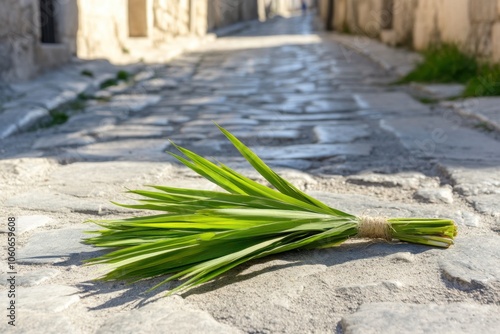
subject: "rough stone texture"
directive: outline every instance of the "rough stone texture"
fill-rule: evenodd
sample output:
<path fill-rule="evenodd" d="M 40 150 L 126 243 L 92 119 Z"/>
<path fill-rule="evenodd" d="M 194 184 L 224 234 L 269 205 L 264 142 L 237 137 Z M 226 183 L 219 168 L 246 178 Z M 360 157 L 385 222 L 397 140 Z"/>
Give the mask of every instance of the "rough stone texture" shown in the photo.
<path fill-rule="evenodd" d="M 448 106 L 452 108 L 462 115 L 476 119 L 480 122 L 484 122 L 489 126 L 497 130 L 500 130 L 500 116 L 498 112 L 498 106 L 500 102 L 500 98 L 496 97 L 482 97 L 478 98 L 468 99 L 458 102 L 443 102 L 443 106 Z"/>
<path fill-rule="evenodd" d="M 498 219 L 475 209 L 470 201 L 476 196 L 493 196 L 499 160 L 495 138 L 465 124 L 441 121 L 440 107 L 433 109 L 412 100 L 401 87 L 387 84 L 397 78 L 390 70 L 401 69 L 409 53 L 399 50 L 379 65 L 356 51 L 362 50 L 379 56 L 391 51 L 385 46 L 381 47 L 349 35 L 341 45 L 335 37 L 317 35 L 312 25 L 312 15 L 277 18 L 262 24 L 253 23 L 236 36 L 218 39 L 209 45 L 164 64 L 142 65 L 134 81 L 101 92 L 103 99 L 86 99 L 82 111 L 63 125 L 19 134 L 2 140 L 0 147 L 0 204 L 12 215 L 50 215 L 54 221 L 18 237 L 18 256 L 47 257 L 25 259 L 17 266 L 19 283 L 35 284 L 49 295 L 54 284 L 80 289 L 82 299 L 57 313 L 45 304 L 45 295 L 39 294 L 31 307 L 48 307 L 39 311 L 27 311 L 19 301 L 19 325 L 34 333 L 49 332 L 54 328 L 64 333 L 129 332 L 170 332 L 176 330 L 187 332 L 301 333 L 329 333 L 342 330 L 340 321 L 364 304 L 386 302 L 424 307 L 432 302 L 453 309 L 453 302 L 465 303 L 470 310 L 499 304 L 498 281 L 487 278 L 496 275 Z M 222 119 L 229 130 L 247 135 L 243 142 L 266 151 L 265 163 L 287 166 L 275 170 L 293 184 L 327 204 L 354 214 L 399 217 L 455 218 L 459 229 L 458 242 L 447 250 L 412 244 L 351 238 L 339 247 L 288 252 L 248 262 L 177 297 L 158 298 L 180 282 L 170 282 L 151 292 L 145 292 L 163 280 L 164 276 L 131 284 L 121 281 L 95 281 L 107 267 L 81 265 L 84 260 L 102 255 L 107 251 L 81 245 L 82 229 L 96 229 L 91 225 L 76 225 L 87 219 L 118 219 L 150 213 L 114 208 L 108 200 L 130 203 L 126 188 L 144 189 L 144 183 L 220 191 L 218 187 L 187 170 L 162 151 L 168 138 L 147 139 L 148 132 L 162 131 L 183 146 L 265 184 L 211 122 Z M 32 151 L 35 140 L 57 134 L 69 134 L 87 131 L 97 142 L 76 148 L 47 147 Z M 349 143 L 318 143 L 314 128 L 319 126 L 330 129 L 366 129 L 370 133 Z M 452 130 L 444 148 L 428 156 L 414 154 L 413 147 L 432 137 L 432 126 Z M 454 185 L 453 204 L 423 202 L 414 198 L 415 191 L 428 188 L 434 191 Z M 133 113 L 123 102 L 130 96 L 160 96 L 160 101 Z M 159 89 L 157 84 L 141 85 L 142 80 L 171 79 L 179 84 Z M 300 148 L 305 160 L 288 153 L 287 148 Z M 486 313 L 486 323 L 494 325 L 498 312 Z M 382 332 L 399 327 L 393 316 Z M 440 318 L 444 326 L 453 326 L 453 316 Z M 369 155 L 359 155 L 359 145 L 370 146 Z M 340 155 L 322 156 L 340 147 L 345 151 Z M 7 263 L 0 261 L 1 274 L 7 275 Z M 460 186 L 469 187 L 470 196 L 458 190 Z M 116 131 L 112 142 L 105 131 Z M 425 313 L 410 320 L 425 321 Z M 387 130 L 388 122 L 400 131 Z M 125 138 L 128 132 L 142 139 Z M 88 80 L 79 74 L 76 83 Z M 355 52 L 346 45 L 358 44 Z M 96 77 L 107 71 L 93 71 Z M 65 300 L 52 305 L 68 305 Z M 4 306 L 5 293 L 0 294 Z"/>
<path fill-rule="evenodd" d="M 37 140 L 33 146 L 33 149 L 43 149 L 61 146 L 79 146 L 91 144 L 95 142 L 95 139 L 89 136 L 84 135 L 77 133 L 70 134 L 58 134 L 51 136 L 44 137 Z"/>
<path fill-rule="evenodd" d="M 49 334 L 72 333 L 79 334 L 83 333 L 68 317 L 60 314 L 55 314 L 38 312 L 23 310 L 20 316 L 24 319 L 29 319 L 29 321 L 20 320 L 16 322 L 16 326 L 6 328 L 4 333 L 20 333 L 18 332 L 33 334 L 39 333 L 42 328 L 43 332 Z"/>
<path fill-rule="evenodd" d="M 35 215 L 31 216 L 24 216 L 16 217 L 16 229 L 19 234 L 22 234 L 29 231 L 46 225 L 53 222 L 53 220 L 51 217 L 40 215 Z"/>
<path fill-rule="evenodd" d="M 78 212 L 99 214 L 103 214 L 115 212 L 126 211 L 108 202 L 104 202 L 99 199 L 84 199 L 62 193 L 48 191 L 44 189 L 33 189 L 25 193 L 10 197 L 5 203 L 6 207 L 20 208 L 57 212 Z"/>
<path fill-rule="evenodd" d="M 424 305 L 396 303 L 376 303 L 364 304 L 353 314 L 343 317 L 342 322 L 343 332 L 347 334 L 383 333 L 449 333 L 468 332 L 495 333 L 495 328 L 500 327 L 500 318 L 498 317 L 499 307 L 495 306 L 484 306 L 459 303 L 444 305 L 428 304 Z"/>
<path fill-rule="evenodd" d="M 496 218 L 500 218 L 500 208 L 498 205 L 498 201 L 499 195 L 497 194 L 494 195 L 490 194 L 488 195 L 484 195 L 470 196 L 467 200 L 472 203 L 475 209 L 479 212 L 483 214 L 490 215 Z"/>
<path fill-rule="evenodd" d="M 31 78 L 42 70 L 49 68 L 58 63 L 60 64 L 69 61 L 71 54 L 70 52 L 71 48 L 68 43 L 62 44 L 57 44 L 50 48 L 45 47 L 40 41 L 41 33 L 39 29 L 40 14 L 38 1 L 32 0 L 22 1 L 4 0 L 0 6 L 0 57 L 2 60 L 0 67 L 0 79 L 8 81 L 24 80 Z M 71 6 L 66 3 L 56 3 L 56 9 L 63 9 Z"/>
<path fill-rule="evenodd" d="M 443 162 L 442 167 L 451 180 L 454 187 L 454 190 L 463 195 L 467 196 L 485 194 L 500 194 L 500 172 L 495 164 L 485 163 L 473 163 L 465 164 L 463 163 L 458 165 L 451 162 Z"/>
<path fill-rule="evenodd" d="M 448 159 L 481 160 L 497 160 L 500 155 L 500 147 L 495 140 L 485 135 L 469 129 L 463 128 L 458 128 L 444 117 L 430 117 L 408 118 L 404 120 L 398 119 L 386 119 L 381 122 L 381 126 L 385 129 L 395 134 L 401 140 L 403 145 L 414 154 L 424 157 L 430 157 Z"/>
<path fill-rule="evenodd" d="M 461 96 L 465 88 L 465 86 L 461 84 L 426 84 L 412 83 L 411 85 L 412 87 L 420 90 L 429 94 L 436 99 L 447 99 Z"/>
<path fill-rule="evenodd" d="M 416 189 L 422 186 L 429 186 L 438 187 L 438 180 L 428 178 L 424 175 L 420 173 L 401 173 L 389 175 L 384 174 L 380 174 L 364 173 L 365 174 L 355 175 L 347 177 L 347 182 L 357 184 L 369 186 L 392 187 L 399 187 L 403 188 Z"/>
<path fill-rule="evenodd" d="M 277 148 L 273 147 L 254 147 L 254 152 L 264 159 L 307 159 L 322 158 L 343 155 L 360 155 L 365 156 L 370 154 L 372 146 L 368 144 L 337 144 L 335 145 L 320 144 L 316 145 L 300 145 L 286 146 Z"/>
<path fill-rule="evenodd" d="M 125 160 L 131 160 L 129 159 L 152 161 L 165 160 L 168 156 L 163 152 L 171 145 L 165 139 L 151 139 L 147 140 L 137 139 L 126 139 L 128 140 L 97 143 L 80 148 L 67 150 L 69 156 L 79 159 L 86 160 L 86 159 L 109 160 L 114 160 L 118 159 Z"/>
<path fill-rule="evenodd" d="M 57 162 L 48 158 L 20 158 L 18 159 L 8 159 L 0 161 L 0 179 L 3 185 L 17 185 L 25 183 L 32 183 L 43 180 L 47 175 L 56 168 Z"/>
<path fill-rule="evenodd" d="M 167 301 L 162 300 L 146 306 L 140 309 L 119 314 L 113 317 L 95 333 L 101 334 L 110 333 L 137 332 L 159 332 L 164 331 L 167 327 L 169 333 L 204 333 L 222 334 L 231 333 L 242 333 L 235 328 L 218 322 L 208 313 L 200 310 L 192 309 L 183 303 L 182 299 L 178 298 L 173 298 Z"/>
<path fill-rule="evenodd" d="M 458 237 L 455 245 L 446 255 L 441 258 L 440 263 L 441 269 L 445 278 L 450 281 L 466 288 L 476 288 L 479 286 L 489 286 L 500 282 L 500 236 L 475 236 L 473 237 Z"/>
<path fill-rule="evenodd" d="M 453 196 L 452 192 L 450 188 L 423 188 L 415 191 L 415 198 L 423 201 L 429 203 L 442 203 L 449 204 L 453 203 Z"/>
<path fill-rule="evenodd" d="M 19 305 L 22 305 L 22 309 L 30 311 L 49 313 L 55 313 L 63 311 L 72 305 L 79 302 L 80 298 L 78 294 L 79 293 L 79 289 L 73 287 L 62 285 L 42 285 L 44 286 L 39 286 L 24 288 L 19 288 Z"/>
<path fill-rule="evenodd" d="M 466 52 L 496 61 L 500 58 L 500 44 L 498 40 L 500 29 L 500 16 L 498 16 L 498 0 L 475 1 L 469 0 L 394 0 L 390 1 L 378 0 L 337 0 L 333 9 L 334 15 L 333 22 L 337 31 L 380 39 L 385 43 L 392 45 L 407 45 L 419 50 L 423 50 L 433 45 L 438 45 L 442 43 L 457 44 Z M 319 4 L 320 14 L 326 20 L 328 8 L 328 0 L 321 0 Z M 451 11 L 454 15 L 448 15 Z"/>
<path fill-rule="evenodd" d="M 67 228 L 41 232 L 32 236 L 26 245 L 18 251 L 18 263 L 56 263 L 65 261 L 74 256 L 79 258 L 87 253 L 93 252 L 95 250 L 90 246 L 81 243 L 81 239 L 85 236 L 83 231 L 95 229 L 95 226 L 86 226 L 85 228 L 81 227 L 77 228 Z"/>
<path fill-rule="evenodd" d="M 387 93 L 379 93 L 357 94 L 356 93 L 355 98 L 359 105 L 364 108 L 369 108 L 386 112 L 389 111 L 397 111 L 401 112 L 418 111 L 424 112 L 428 110 L 428 108 L 422 104 L 418 102 L 405 93 L 399 92 L 391 92 Z M 405 109 L 401 110 L 403 105 Z M 391 100 L 390 104 L 386 103 Z"/>
<path fill-rule="evenodd" d="M 35 286 L 40 284 L 60 274 L 60 270 L 54 269 L 49 268 L 47 269 L 43 269 L 32 271 L 34 272 L 25 273 L 16 276 L 16 285 L 26 287 Z M 6 274 L 2 274 L 0 277 L 0 285 L 7 286 L 8 282 L 7 280 L 11 275 Z"/>
<path fill-rule="evenodd" d="M 355 141 L 357 139 L 368 137 L 370 133 L 368 126 L 364 125 L 335 126 L 323 126 L 321 125 L 314 128 L 314 132 L 318 140 L 318 143 L 347 143 Z"/>

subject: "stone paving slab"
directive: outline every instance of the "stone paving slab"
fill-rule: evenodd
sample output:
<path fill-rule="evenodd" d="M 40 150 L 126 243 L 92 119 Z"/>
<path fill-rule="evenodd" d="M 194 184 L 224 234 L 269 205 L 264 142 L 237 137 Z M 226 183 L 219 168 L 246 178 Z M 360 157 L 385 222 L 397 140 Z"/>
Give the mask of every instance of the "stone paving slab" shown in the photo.
<path fill-rule="evenodd" d="M 465 89 L 465 85 L 459 84 L 426 84 L 412 83 L 410 87 L 420 90 L 429 94 L 436 99 L 446 99 L 458 97 L 462 95 Z"/>
<path fill-rule="evenodd" d="M 497 194 L 485 194 L 481 195 L 471 196 L 466 199 L 474 206 L 477 211 L 481 213 L 486 215 L 490 215 L 496 218 L 500 218 L 499 195 Z"/>
<path fill-rule="evenodd" d="M 384 93 L 373 93 L 355 94 L 354 97 L 361 108 L 368 109 L 373 109 L 387 111 L 395 111 L 406 114 L 417 111 L 424 113 L 429 111 L 428 107 L 420 103 L 407 94 L 402 92 L 386 92 Z"/>
<path fill-rule="evenodd" d="M 486 162 L 487 163 L 456 163 L 443 161 L 440 166 L 443 170 L 450 178 L 453 184 L 455 190 L 461 194 L 466 196 L 486 194 L 500 194 L 500 172 L 498 165 Z"/>
<path fill-rule="evenodd" d="M 57 71 L 49 72 L 30 82 L 11 85 L 19 97 L 3 107 L 7 110 L 0 113 L 0 139 L 8 137 L 20 131 L 24 131 L 38 122 L 43 118 L 48 116 L 48 110 L 53 109 L 62 104 L 74 100 L 78 94 L 94 88 L 104 81 L 115 76 L 120 69 L 106 61 L 89 61 L 85 62 L 69 64 Z M 95 73 L 95 77 L 90 77 L 81 75 L 81 70 L 87 70 Z M 127 70 L 134 70 L 134 67 L 128 66 Z"/>
<path fill-rule="evenodd" d="M 32 189 L 27 192 L 12 196 L 4 202 L 5 207 L 22 208 L 33 210 L 39 210 L 53 212 L 72 212 L 91 213 L 99 215 L 110 213 L 125 212 L 125 209 L 113 205 L 107 201 L 103 201 L 97 198 L 81 198 L 63 193 L 50 191 L 43 188 L 36 189 Z"/>
<path fill-rule="evenodd" d="M 323 144 L 309 145 L 311 144 L 297 145 L 292 145 L 280 147 L 254 147 L 253 151 L 263 159 L 317 159 L 342 155 L 366 156 L 370 154 L 372 146 L 368 144 L 355 144 L 337 144 L 333 145 Z"/>
<path fill-rule="evenodd" d="M 314 128 L 314 133 L 318 140 L 318 143 L 349 143 L 362 138 L 368 137 L 370 134 L 369 128 L 367 125 L 359 124 L 353 124 L 347 127 L 345 126 L 327 126 L 319 125 Z"/>
<path fill-rule="evenodd" d="M 15 327 L 8 326 L 3 333 L 15 333 L 38 334 L 42 328 L 45 334 L 56 334 L 65 333 L 84 334 L 67 316 L 56 313 L 55 314 L 51 313 L 37 312 L 25 310 L 19 313 L 19 317 Z"/>
<path fill-rule="evenodd" d="M 443 273 L 446 278 L 459 286 L 469 288 L 485 287 L 500 282 L 500 236 L 475 236 L 471 237 L 458 237 L 455 245 L 440 261 L 440 266 Z"/>
<path fill-rule="evenodd" d="M 96 251 L 93 247 L 81 243 L 82 238 L 86 237 L 91 235 L 84 234 L 84 231 L 97 229 L 95 225 L 90 224 L 83 226 L 59 229 L 41 232 L 32 236 L 26 245 L 19 250 L 18 255 L 18 263 L 30 264 L 57 263 L 66 261 L 73 256 L 81 257 L 88 253 L 92 253 Z"/>
<path fill-rule="evenodd" d="M 451 107 L 460 114 L 468 117 L 472 117 L 487 124 L 498 131 L 500 131 L 500 97 L 481 97 L 477 98 L 467 99 L 456 102 L 451 102 L 447 101 L 440 103 L 444 106 Z"/>
<path fill-rule="evenodd" d="M 230 334 L 242 333 L 241 331 L 224 324 L 218 322 L 207 312 L 190 308 L 179 301 L 163 300 L 151 304 L 137 310 L 128 311 L 110 318 L 105 325 L 100 328 L 96 333 L 98 334 L 117 333 L 153 333 L 162 332 L 166 330 L 170 333 L 177 334 L 191 333 L 208 334 Z"/>
<path fill-rule="evenodd" d="M 169 158 L 165 151 L 171 144 L 165 139 L 126 139 L 124 140 L 105 142 L 101 142 L 74 149 L 66 149 L 67 155 L 76 159 L 85 160 L 121 160 L 156 161 L 163 161 Z"/>
<path fill-rule="evenodd" d="M 84 333 L 172 332 L 315 333 L 343 332 L 342 318 L 347 319 L 372 303 L 391 302 L 396 310 L 414 311 L 417 329 L 433 303 L 449 307 L 468 322 L 466 311 L 494 326 L 496 311 L 488 308 L 499 303 L 497 220 L 489 211 L 495 210 L 496 178 L 499 166 L 493 137 L 457 124 L 440 122 L 435 110 L 412 99 L 398 87 L 386 85 L 395 77 L 361 55 L 317 35 L 311 28 L 310 15 L 286 19 L 279 18 L 236 37 L 217 41 L 203 49 L 164 64 L 147 65 L 134 84 L 123 84 L 95 93 L 103 98 L 88 97 L 82 112 L 74 115 L 63 125 L 18 135 L 1 142 L 0 157 L 24 157 L 20 159 L 0 160 L 0 200 L 21 217 L 29 213 L 58 218 L 39 226 L 20 236 L 18 250 L 23 262 L 19 267 L 18 283 L 30 288 L 35 299 L 23 299 L 35 312 L 19 304 L 20 331 Z M 446 250 L 398 242 L 391 243 L 352 238 L 340 246 L 327 249 L 294 251 L 249 262 L 182 295 L 160 298 L 176 281 L 152 292 L 145 292 L 165 277 L 135 283 L 94 281 L 103 266 L 94 267 L 80 266 L 83 260 L 103 254 L 103 250 L 80 244 L 84 230 L 96 228 L 92 225 L 73 225 L 84 220 L 139 215 L 139 211 L 116 208 L 107 201 L 128 202 L 132 198 L 122 192 L 149 184 L 212 190 L 221 190 L 178 164 L 162 150 L 168 146 L 167 136 L 191 150 L 227 165 L 260 182 L 267 183 L 248 166 L 211 122 L 220 121 L 253 148 L 262 149 L 266 163 L 277 167 L 277 172 L 301 189 L 332 206 L 351 213 L 403 217 L 444 217 L 455 219 L 459 227 L 458 243 Z M 26 158 L 36 140 L 62 134 L 70 136 L 80 133 L 96 141 L 77 147 L 45 146 L 37 151 L 43 158 Z M 372 311 L 381 319 L 389 319 L 381 332 L 400 326 L 406 316 L 383 308 Z M 446 142 L 427 155 L 421 154 L 430 140 L 442 140 L 435 128 L 452 129 Z M 45 296 L 53 288 L 61 311 L 46 305 Z M 453 321 L 453 313 L 441 320 L 446 325 Z M 6 266 L 0 262 L 0 269 L 5 276 Z M 66 294 L 68 286 L 77 294 Z M 431 311 L 449 315 L 439 308 Z"/>
<path fill-rule="evenodd" d="M 403 76 L 411 72 L 418 62 L 422 61 L 422 57 L 420 54 L 402 49 L 396 49 L 388 46 L 374 39 L 364 36 L 357 36 L 353 38 L 349 35 L 334 33 L 324 37 L 330 40 L 342 43 L 345 46 L 344 53 L 347 57 L 351 55 L 351 53 L 356 52 L 363 54 L 379 64 L 387 70 L 396 72 L 399 76 Z"/>
<path fill-rule="evenodd" d="M 500 146 L 497 141 L 486 135 L 467 128 L 458 128 L 451 122 L 441 117 L 429 116 L 400 119 L 393 118 L 383 119 L 380 123 L 381 127 L 397 136 L 401 141 L 405 148 L 414 154 L 422 157 L 461 160 L 469 160 L 498 161 L 500 157 Z"/>
<path fill-rule="evenodd" d="M 44 268 L 27 273 L 23 273 L 19 275 L 16 275 L 16 285 L 18 286 L 29 287 L 38 285 L 49 280 L 54 277 L 58 276 L 61 272 L 59 270 L 50 268 Z M 0 274 L 0 285 L 7 286 L 9 285 L 7 279 L 9 279 L 11 275 L 5 274 Z"/>
<path fill-rule="evenodd" d="M 428 304 L 421 305 L 415 304 L 391 303 L 374 303 L 362 305 L 356 313 L 343 317 L 342 322 L 343 333 L 349 334 L 392 333 L 487 333 L 495 334 L 500 325 L 499 306 L 487 306 L 464 303 L 457 303 L 444 305 Z"/>

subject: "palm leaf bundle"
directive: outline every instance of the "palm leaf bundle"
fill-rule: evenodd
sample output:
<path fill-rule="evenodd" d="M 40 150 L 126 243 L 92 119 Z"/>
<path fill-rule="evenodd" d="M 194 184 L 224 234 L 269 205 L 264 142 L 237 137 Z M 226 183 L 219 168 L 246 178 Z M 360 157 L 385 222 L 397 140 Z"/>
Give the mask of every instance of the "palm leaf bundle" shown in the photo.
<path fill-rule="evenodd" d="M 104 229 L 90 232 L 98 235 L 85 239 L 86 243 L 101 247 L 114 248 L 112 252 L 90 260 L 89 264 L 108 264 L 110 269 L 101 279 L 106 280 L 124 280 L 133 281 L 165 275 L 171 275 L 155 287 L 176 279 L 184 281 L 167 294 L 183 291 L 208 281 L 247 261 L 295 249 L 325 248 L 338 245 L 350 238 L 380 238 L 390 241 L 396 239 L 402 241 L 445 248 L 450 246 L 457 231 L 452 219 L 358 217 L 331 207 L 306 194 L 278 175 L 254 153 L 227 130 L 219 127 L 222 132 L 248 161 L 274 188 L 267 187 L 244 176 L 222 164 L 216 164 L 184 148 L 175 146 L 185 157 L 170 153 L 183 164 L 220 187 L 227 192 L 196 190 L 153 185 L 151 190 L 134 190 L 129 192 L 142 196 L 137 205 L 117 204 L 128 208 L 157 211 L 161 214 L 117 220 L 93 221 Z"/>

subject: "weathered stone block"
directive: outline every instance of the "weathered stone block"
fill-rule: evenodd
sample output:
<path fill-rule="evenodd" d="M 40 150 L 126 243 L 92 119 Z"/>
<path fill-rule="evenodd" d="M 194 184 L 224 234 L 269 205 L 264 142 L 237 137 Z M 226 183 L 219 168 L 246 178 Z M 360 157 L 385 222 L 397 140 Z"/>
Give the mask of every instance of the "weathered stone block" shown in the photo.
<path fill-rule="evenodd" d="M 471 17 L 472 22 L 493 22 L 497 17 L 497 0 L 483 0 L 479 1 L 469 1 L 469 9 Z"/>
<path fill-rule="evenodd" d="M 492 52 L 492 60 L 495 62 L 500 62 L 500 22 L 496 22 L 492 27 L 492 46 L 491 44 Z M 499 9 L 500 7 L 500 0 L 499 2 Z"/>
<path fill-rule="evenodd" d="M 415 18 L 415 22 L 413 34 L 413 45 L 415 49 L 420 50 L 426 49 L 430 45 L 435 44 L 439 39 L 439 33 L 437 23 L 438 3 L 434 0 L 420 0 L 416 9 Z"/>
<path fill-rule="evenodd" d="M 462 46 L 466 41 L 470 28 L 470 21 L 469 0 L 442 0 L 439 7 L 437 15 L 438 19 L 438 27 L 441 41 L 448 43 L 455 43 Z M 449 14 L 453 12 L 453 16 Z"/>

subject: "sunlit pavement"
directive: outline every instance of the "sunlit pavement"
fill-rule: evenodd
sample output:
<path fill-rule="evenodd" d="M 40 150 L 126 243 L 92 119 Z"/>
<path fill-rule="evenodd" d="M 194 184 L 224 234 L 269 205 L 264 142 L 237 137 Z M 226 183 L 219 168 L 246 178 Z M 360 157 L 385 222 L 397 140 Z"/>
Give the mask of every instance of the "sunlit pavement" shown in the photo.
<path fill-rule="evenodd" d="M 71 116 L 64 124 L 17 135 L 3 140 L 0 155 L 1 200 L 7 215 L 17 217 L 18 235 L 17 294 L 18 320 L 16 331 L 84 333 L 247 333 L 415 332 L 491 332 L 500 326 L 500 239 L 498 235 L 500 228 L 500 145 L 494 137 L 475 129 L 455 116 L 422 104 L 391 83 L 397 78 L 368 59 L 314 30 L 312 14 L 257 24 L 237 35 L 219 39 L 197 51 L 181 56 L 167 64 L 151 65 L 135 76 L 135 84 L 124 84 L 99 91 L 85 101 L 84 110 Z M 79 244 L 83 231 L 94 228 L 84 220 L 130 216 L 131 212 L 110 204 L 110 200 L 128 201 L 123 191 L 152 183 L 214 190 L 214 186 L 177 164 L 164 150 L 175 150 L 167 139 L 259 179 L 216 128 L 215 122 L 231 131 L 291 182 L 337 208 L 361 215 L 452 217 L 460 227 L 456 245 L 445 251 L 421 246 L 354 241 L 335 249 L 294 252 L 251 263 L 184 295 L 161 299 L 164 289 L 146 293 L 158 280 L 127 285 L 122 282 L 94 282 L 102 268 L 82 267 L 82 261 L 100 254 L 96 249 Z M 7 282 L 7 261 L 3 261 L 1 285 Z M 0 301 L 6 306 L 8 285 L 4 285 Z"/>

